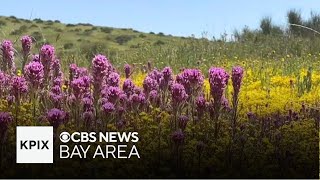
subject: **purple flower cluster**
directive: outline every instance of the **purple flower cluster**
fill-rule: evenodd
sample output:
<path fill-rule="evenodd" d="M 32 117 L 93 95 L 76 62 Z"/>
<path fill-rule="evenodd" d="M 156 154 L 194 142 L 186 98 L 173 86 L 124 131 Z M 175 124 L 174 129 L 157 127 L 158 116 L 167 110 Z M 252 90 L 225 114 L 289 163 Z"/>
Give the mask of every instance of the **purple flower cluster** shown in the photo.
<path fill-rule="evenodd" d="M 0 73 L 0 97 L 2 96 L 7 89 L 7 87 L 9 84 L 9 76 L 3 72 L 1 70 Z"/>
<path fill-rule="evenodd" d="M 56 129 L 63 123 L 67 120 L 67 113 L 59 109 L 55 108 L 52 109 L 50 109 L 47 113 L 47 117 L 46 115 L 48 122 L 49 120 L 50 125 L 54 127 L 54 129 Z"/>
<path fill-rule="evenodd" d="M 10 123 L 11 123 L 13 119 L 11 115 L 9 114 L 11 113 L 5 112 L 0 112 L 0 133 L 6 132 Z"/>
<path fill-rule="evenodd" d="M 106 79 L 106 85 L 115 87 L 119 87 L 120 83 L 120 76 L 119 74 L 115 72 L 111 72 Z"/>
<path fill-rule="evenodd" d="M 136 89 L 135 87 L 134 92 L 129 98 L 129 103 L 131 103 L 132 107 L 136 107 L 136 106 L 140 107 L 140 105 L 144 105 L 145 104 L 147 99 L 146 98 L 145 94 L 143 93 L 141 89 L 137 88 Z"/>
<path fill-rule="evenodd" d="M 40 62 L 40 55 L 39 54 L 35 54 L 33 55 L 32 56 L 32 61 L 35 62 Z"/>
<path fill-rule="evenodd" d="M 60 85 L 57 84 L 57 85 L 52 86 L 49 93 L 49 96 L 55 107 L 59 107 L 62 101 L 61 101 L 63 98 L 63 93 Z"/>
<path fill-rule="evenodd" d="M 90 83 L 91 81 L 89 76 L 84 76 L 77 78 L 72 81 L 70 86 L 71 86 L 73 93 L 77 99 L 79 99 L 83 98 L 85 94 L 89 93 L 90 89 Z"/>
<path fill-rule="evenodd" d="M 210 93 L 212 97 L 213 97 L 216 102 L 221 102 L 221 98 L 223 97 L 225 89 L 228 83 L 229 77 L 228 73 L 223 69 L 222 68 L 218 68 L 212 67 L 214 68 L 210 68 L 209 73 L 210 92 Z"/>
<path fill-rule="evenodd" d="M 178 122 L 179 126 L 180 129 L 184 131 L 186 127 L 189 120 L 189 117 L 184 115 L 180 115 L 182 116 L 179 116 Z"/>
<path fill-rule="evenodd" d="M 188 98 L 188 96 L 185 90 L 184 86 L 178 83 L 174 83 L 171 88 L 172 102 L 173 100 L 174 106 L 184 101 Z"/>
<path fill-rule="evenodd" d="M 232 83 L 234 91 L 235 96 L 236 95 L 239 94 L 240 89 L 242 81 L 243 75 L 244 72 L 242 67 L 238 66 L 232 68 L 232 75 L 231 80 L 232 78 Z"/>
<path fill-rule="evenodd" d="M 105 102 L 102 106 L 102 110 L 107 114 L 109 114 L 115 111 L 115 107 L 113 103 L 109 102 Z"/>
<path fill-rule="evenodd" d="M 54 79 L 61 79 L 63 78 L 63 74 L 61 70 L 61 66 L 60 61 L 59 59 L 55 59 L 52 61 L 51 68 L 52 73 L 51 78 Z"/>
<path fill-rule="evenodd" d="M 123 91 L 118 87 L 109 86 L 105 86 L 101 93 L 103 98 L 107 101 L 109 102 L 116 103 L 120 98 L 123 93 Z"/>
<path fill-rule="evenodd" d="M 24 56 L 28 56 L 28 55 L 30 52 L 32 45 L 32 38 L 30 36 L 26 35 L 27 36 L 24 36 L 21 38 L 22 48 Z"/>
<path fill-rule="evenodd" d="M 39 62 L 32 61 L 27 65 L 25 66 L 24 70 L 24 74 L 26 79 L 31 87 L 37 89 L 42 85 L 44 74 L 44 69 L 43 65 Z"/>
<path fill-rule="evenodd" d="M 178 129 L 178 130 L 172 133 L 171 138 L 176 145 L 178 145 L 182 144 L 185 138 L 185 136 L 181 129 Z"/>
<path fill-rule="evenodd" d="M 11 73 L 15 71 L 14 56 L 14 50 L 12 42 L 8 40 L 4 40 L 1 45 L 2 54 L 3 58 L 2 65 L 2 70 L 3 70 L 8 73 Z"/>
<path fill-rule="evenodd" d="M 131 73 L 131 66 L 129 64 L 125 64 L 124 67 L 124 68 L 126 79 L 130 77 Z"/>
<path fill-rule="evenodd" d="M 94 57 L 92 61 L 92 74 L 94 90 L 94 96 L 95 98 L 99 98 L 101 96 L 99 95 L 102 88 L 102 85 L 103 79 L 106 75 L 110 66 L 108 60 L 105 56 L 99 54 Z"/>
<path fill-rule="evenodd" d="M 126 79 L 123 83 L 123 87 L 122 85 L 123 90 L 127 95 L 128 96 L 129 96 L 134 93 L 135 86 L 131 79 Z"/>
<path fill-rule="evenodd" d="M 148 93 L 153 90 L 158 90 L 159 85 L 158 84 L 157 80 L 153 78 L 151 77 L 153 76 L 146 76 L 146 77 L 143 82 L 144 93 L 145 92 L 146 94 L 150 94 Z"/>
<path fill-rule="evenodd" d="M 185 69 L 181 74 L 177 75 L 176 80 L 176 81 L 184 86 L 188 95 L 191 95 L 192 93 L 196 93 L 201 90 L 202 87 L 204 82 L 204 77 L 199 69 Z"/>
<path fill-rule="evenodd" d="M 26 93 L 28 90 L 27 82 L 26 81 L 24 77 L 22 76 L 13 76 L 11 80 L 11 93 L 15 96 L 16 100 L 18 100 L 22 94 Z"/>
<path fill-rule="evenodd" d="M 40 50 L 40 55 L 39 53 L 40 59 L 40 61 L 44 67 L 44 82 L 46 86 L 49 80 L 49 78 L 51 67 L 51 65 L 55 57 L 55 50 L 53 46 L 49 45 L 43 45 Z"/>
<path fill-rule="evenodd" d="M 40 59 L 42 63 L 45 67 L 48 66 L 50 67 L 51 63 L 54 59 L 55 55 L 55 50 L 53 46 L 46 44 L 47 45 L 43 45 L 40 50 Z"/>

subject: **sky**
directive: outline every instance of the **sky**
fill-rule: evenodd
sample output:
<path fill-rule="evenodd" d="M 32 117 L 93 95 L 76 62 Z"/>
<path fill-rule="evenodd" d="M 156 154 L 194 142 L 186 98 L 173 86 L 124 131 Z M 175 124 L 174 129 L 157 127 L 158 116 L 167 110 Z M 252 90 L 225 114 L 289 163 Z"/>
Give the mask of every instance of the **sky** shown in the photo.
<path fill-rule="evenodd" d="M 201 37 L 205 33 L 207 38 L 214 36 L 218 39 L 222 33 L 230 34 L 236 29 L 242 28 L 246 25 L 251 28 L 255 28 L 259 27 L 259 22 L 262 17 L 268 16 L 272 17 L 274 23 L 285 26 L 286 24 L 286 12 L 290 9 L 295 9 L 300 10 L 304 18 L 308 17 L 311 11 L 320 12 L 320 0 L 240 0 L 148 0 L 56 0 L 52 1 L 44 0 L 1 0 L 0 7 L 0 15 L 4 16 L 8 16 L 12 15 L 21 18 L 29 19 L 40 18 L 46 20 L 59 20 L 64 23 L 90 23 L 94 25 L 122 28 L 132 28 L 139 31 L 171 34 L 177 36 L 189 36 L 193 34 L 197 37 Z"/>

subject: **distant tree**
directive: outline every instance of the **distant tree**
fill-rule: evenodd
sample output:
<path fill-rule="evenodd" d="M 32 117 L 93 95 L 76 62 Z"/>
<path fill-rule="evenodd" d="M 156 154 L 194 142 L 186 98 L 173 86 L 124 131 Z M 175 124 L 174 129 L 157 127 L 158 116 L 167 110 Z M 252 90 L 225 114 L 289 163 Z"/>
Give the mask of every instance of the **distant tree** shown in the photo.
<path fill-rule="evenodd" d="M 271 17 L 265 17 L 261 19 L 260 23 L 260 27 L 262 31 L 263 34 L 268 35 L 271 33 L 272 28 L 273 24 L 272 26 L 272 21 Z"/>
<path fill-rule="evenodd" d="M 158 36 L 165 36 L 164 33 L 160 32 L 159 31 Z"/>
<path fill-rule="evenodd" d="M 302 31 L 303 30 L 299 27 L 292 25 L 289 24 L 291 24 L 303 25 L 303 21 L 301 16 L 301 12 L 297 10 L 293 9 L 292 9 L 287 12 L 287 18 L 289 25 L 289 28 L 290 32 L 295 35 L 301 35 Z"/>

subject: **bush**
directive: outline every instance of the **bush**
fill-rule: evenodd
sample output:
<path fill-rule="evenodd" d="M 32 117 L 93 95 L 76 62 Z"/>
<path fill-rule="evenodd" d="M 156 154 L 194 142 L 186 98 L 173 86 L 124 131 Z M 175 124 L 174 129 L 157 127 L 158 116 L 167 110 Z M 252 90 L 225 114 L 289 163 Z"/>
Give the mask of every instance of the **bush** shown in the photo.
<path fill-rule="evenodd" d="M 39 19 L 41 18 L 37 18 L 32 21 L 35 21 L 37 23 L 43 23 L 43 20 Z"/>
<path fill-rule="evenodd" d="M 141 38 L 145 38 L 147 36 L 143 34 L 139 34 L 140 39 Z"/>
<path fill-rule="evenodd" d="M 84 26 L 94 26 L 92 24 L 88 23 L 79 23 L 75 25 Z"/>
<path fill-rule="evenodd" d="M 160 32 L 159 31 L 158 36 L 165 36 L 164 33 Z"/>
<path fill-rule="evenodd" d="M 34 32 L 30 35 L 32 36 L 34 41 L 41 41 L 43 38 L 41 33 L 37 31 Z"/>
<path fill-rule="evenodd" d="M 113 30 L 113 28 L 107 27 L 102 27 L 100 28 L 101 32 L 106 33 L 111 33 Z"/>
<path fill-rule="evenodd" d="M 10 33 L 10 35 L 20 35 L 27 31 L 27 28 L 29 28 L 25 25 L 22 26 L 18 29 L 15 30 Z"/>
<path fill-rule="evenodd" d="M 0 21 L 0 26 L 5 26 L 6 24 L 6 22 L 4 21 Z"/>
<path fill-rule="evenodd" d="M 153 32 L 149 32 L 149 34 L 156 34 Z"/>
<path fill-rule="evenodd" d="M 162 42 L 164 41 L 158 40 L 154 43 L 155 46 L 164 45 L 166 43 Z"/>
<path fill-rule="evenodd" d="M 102 43 L 93 43 L 87 42 L 89 43 L 84 43 L 82 44 L 80 50 L 81 48 L 81 52 L 85 57 L 86 59 L 91 60 L 94 55 L 97 54 L 101 53 L 103 54 L 106 50 L 106 44 Z"/>
<path fill-rule="evenodd" d="M 116 42 L 120 45 L 122 45 L 126 43 L 136 37 L 132 35 L 121 35 L 119 36 L 118 36 L 115 38 Z"/>
<path fill-rule="evenodd" d="M 62 23 L 58 20 L 53 21 L 56 23 Z"/>
<path fill-rule="evenodd" d="M 75 27 L 77 25 L 71 24 L 66 24 L 66 27 Z"/>
<path fill-rule="evenodd" d="M 37 28 L 38 26 L 34 24 L 33 24 L 28 28 Z"/>
<path fill-rule="evenodd" d="M 65 43 L 64 45 L 64 49 L 72 49 L 74 46 L 74 44 L 72 43 Z"/>

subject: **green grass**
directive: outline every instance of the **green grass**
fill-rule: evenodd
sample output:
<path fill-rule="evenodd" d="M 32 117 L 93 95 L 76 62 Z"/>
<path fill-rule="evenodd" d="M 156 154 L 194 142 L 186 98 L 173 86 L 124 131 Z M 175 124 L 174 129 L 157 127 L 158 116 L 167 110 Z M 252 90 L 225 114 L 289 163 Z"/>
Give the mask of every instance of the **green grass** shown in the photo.
<path fill-rule="evenodd" d="M 243 35 L 240 40 L 234 41 L 225 41 L 223 38 L 215 40 L 205 38 L 183 37 L 178 37 L 169 35 L 139 32 L 132 29 L 124 29 L 108 27 L 93 26 L 89 24 L 63 24 L 58 21 L 26 20 L 13 17 L 6 17 L 0 16 L 0 40 L 9 39 L 14 42 L 17 52 L 21 51 L 19 38 L 23 35 L 30 35 L 34 37 L 36 41 L 32 52 L 36 53 L 41 46 L 46 42 L 55 46 L 57 57 L 60 58 L 64 68 L 70 63 L 76 63 L 81 66 L 89 66 L 93 55 L 99 53 L 105 54 L 116 67 L 120 68 L 125 63 L 135 64 L 141 68 L 149 61 L 155 66 L 159 67 L 170 66 L 176 71 L 183 67 L 198 67 L 206 71 L 211 66 L 223 66 L 234 65 L 244 63 L 250 63 L 255 60 L 266 62 L 277 62 L 289 55 L 296 67 L 307 66 L 312 62 L 319 62 L 320 44 L 320 39 L 318 35 L 312 38 L 307 38 L 288 35 L 265 35 L 257 30 L 257 33 L 248 33 Z"/>

